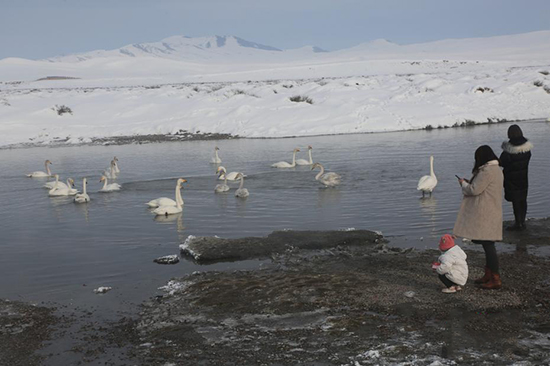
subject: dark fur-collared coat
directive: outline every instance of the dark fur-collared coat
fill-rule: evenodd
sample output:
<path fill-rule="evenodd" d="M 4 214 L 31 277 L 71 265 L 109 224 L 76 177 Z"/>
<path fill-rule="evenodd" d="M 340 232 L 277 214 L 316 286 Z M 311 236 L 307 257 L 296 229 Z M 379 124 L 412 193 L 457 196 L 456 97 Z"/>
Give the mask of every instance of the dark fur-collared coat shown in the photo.
<path fill-rule="evenodd" d="M 500 164 L 503 168 L 504 178 L 505 200 L 509 201 L 526 200 L 528 192 L 528 168 L 531 157 L 531 151 L 533 147 L 532 143 L 524 138 L 514 141 L 505 141 L 502 145 L 503 152 L 500 157 Z"/>

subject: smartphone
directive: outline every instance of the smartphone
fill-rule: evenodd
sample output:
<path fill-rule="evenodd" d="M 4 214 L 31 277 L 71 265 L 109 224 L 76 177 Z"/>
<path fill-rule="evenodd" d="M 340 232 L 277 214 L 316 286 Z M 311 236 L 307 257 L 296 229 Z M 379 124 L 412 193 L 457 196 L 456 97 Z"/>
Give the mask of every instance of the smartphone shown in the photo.
<path fill-rule="evenodd" d="M 461 179 L 463 179 L 457 175 L 455 175 L 456 178 L 460 180 Z"/>

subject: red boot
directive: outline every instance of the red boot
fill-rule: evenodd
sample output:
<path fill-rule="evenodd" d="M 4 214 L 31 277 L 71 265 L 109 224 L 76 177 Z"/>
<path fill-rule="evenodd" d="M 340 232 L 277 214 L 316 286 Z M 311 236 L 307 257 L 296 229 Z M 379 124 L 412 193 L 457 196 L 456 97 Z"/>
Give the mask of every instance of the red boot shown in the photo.
<path fill-rule="evenodd" d="M 483 284 L 489 282 L 491 278 L 492 273 L 490 269 L 486 266 L 485 267 L 485 272 L 484 276 L 474 281 L 475 284 Z"/>
<path fill-rule="evenodd" d="M 492 273 L 492 275 L 490 281 L 485 283 L 481 284 L 481 288 L 484 289 L 499 289 L 503 286 L 502 285 L 501 279 L 499 274 Z"/>

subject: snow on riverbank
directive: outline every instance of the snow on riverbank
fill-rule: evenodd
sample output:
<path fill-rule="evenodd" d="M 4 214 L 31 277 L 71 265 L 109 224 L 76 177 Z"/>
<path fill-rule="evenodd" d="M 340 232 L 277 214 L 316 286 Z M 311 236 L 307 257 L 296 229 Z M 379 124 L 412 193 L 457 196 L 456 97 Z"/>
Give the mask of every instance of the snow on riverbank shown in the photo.
<path fill-rule="evenodd" d="M 392 131 L 423 128 L 427 126 L 449 126 L 469 120 L 480 122 L 501 119 L 515 120 L 519 119 L 546 118 L 550 116 L 550 77 L 540 73 L 544 69 L 530 68 L 496 69 L 486 72 L 467 72 L 446 70 L 446 72 L 323 79 L 249 82 L 163 85 L 152 87 L 43 89 L 25 90 L 9 89 L 0 91 L 0 145 L 23 143 L 45 143 L 67 139 L 69 143 L 81 143 L 97 137 L 176 133 L 181 130 L 192 132 L 226 133 L 247 137 L 274 137 L 348 133 Z M 55 105 L 67 105 L 73 112 L 58 115 Z M 290 101 L 293 96 L 309 97 L 313 103 Z M 538 80 L 543 86 L 536 86 Z"/>
<path fill-rule="evenodd" d="M 470 121 L 518 120 L 550 117 L 550 46 L 550 31 L 520 35 L 468 40 L 449 40 L 417 45 L 400 46 L 382 40 L 336 52 L 316 52 L 312 49 L 284 51 L 251 47 L 243 40 L 230 38 L 204 39 L 170 38 L 168 43 L 143 44 L 111 51 L 89 53 L 81 56 L 38 61 L 15 59 L 0 60 L 0 147 L 15 144 L 47 144 L 53 142 L 88 143 L 97 138 L 138 135 L 187 133 L 218 133 L 250 137 L 279 137 L 393 131 L 455 125 Z M 68 106 L 73 113 L 58 114 L 58 106 Z M 128 50 L 148 50 L 142 55 L 128 56 Z"/>

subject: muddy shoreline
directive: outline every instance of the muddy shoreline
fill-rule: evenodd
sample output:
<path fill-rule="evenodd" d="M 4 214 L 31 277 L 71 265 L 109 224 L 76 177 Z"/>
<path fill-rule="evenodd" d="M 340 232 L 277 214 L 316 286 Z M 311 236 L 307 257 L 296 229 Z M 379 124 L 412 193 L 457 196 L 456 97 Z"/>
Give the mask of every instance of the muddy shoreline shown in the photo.
<path fill-rule="evenodd" d="M 74 328 L 72 336 L 82 339 L 81 346 L 64 351 L 81 361 L 67 364 L 87 364 L 138 365 L 372 365 L 404 363 L 412 365 L 531 364 L 550 364 L 550 258 L 531 255 L 526 247 L 550 246 L 550 219 L 529 220 L 528 232 L 508 234 L 504 241 L 514 243 L 516 249 L 500 255 L 503 290 L 485 291 L 474 287 L 473 279 L 481 275 L 485 257 L 474 244 L 460 243 L 468 256 L 470 279 L 462 292 L 451 295 L 441 294 L 442 285 L 429 267 L 439 252 L 394 248 L 375 233 L 365 231 L 363 243 L 345 240 L 326 247 L 323 240 L 334 240 L 334 236 L 319 234 L 312 242 L 316 245 L 285 245 L 257 256 L 271 258 L 254 270 L 198 272 L 170 280 L 159 295 L 144 303 L 135 318 L 122 317 L 111 324 L 86 324 Z M 67 328 L 67 322 L 73 321 L 50 308 L 0 300 L 0 365 L 46 365 L 50 356 L 40 351 L 42 345 L 56 342 L 60 329 Z M 290 243 L 292 232 L 273 236 Z M 108 349 L 119 351 L 115 356 L 104 358 Z M 350 231 L 341 233 L 351 239 L 357 234 Z M 258 245 L 255 239 L 240 243 Z M 235 259 L 235 252 L 227 252 Z"/>

